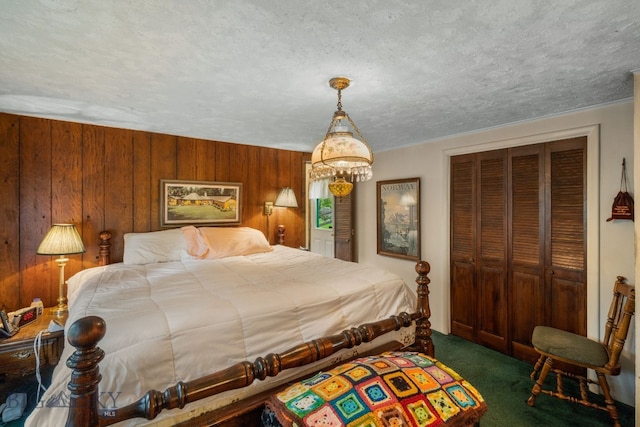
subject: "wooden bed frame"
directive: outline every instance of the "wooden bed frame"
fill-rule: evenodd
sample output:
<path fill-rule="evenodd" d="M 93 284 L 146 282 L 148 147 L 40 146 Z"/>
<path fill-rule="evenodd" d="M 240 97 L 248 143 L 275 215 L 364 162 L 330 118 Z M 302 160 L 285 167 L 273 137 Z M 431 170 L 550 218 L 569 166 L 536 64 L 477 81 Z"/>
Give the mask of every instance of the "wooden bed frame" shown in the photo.
<path fill-rule="evenodd" d="M 103 319 L 95 316 L 84 317 L 73 323 L 68 330 L 68 341 L 76 349 L 66 362 L 72 373 L 68 387 L 70 391 L 70 406 L 66 426 L 105 426 L 136 417 L 152 420 L 164 409 L 182 408 L 188 403 L 226 391 L 247 386 L 256 380 L 275 376 L 285 369 L 303 366 L 328 357 L 340 350 L 352 348 L 392 331 L 415 324 L 415 340 L 409 349 L 434 356 L 434 346 L 431 338 L 428 278 L 430 267 L 426 260 L 416 263 L 417 305 L 414 313 L 403 312 L 385 319 L 361 325 L 344 331 L 340 334 L 318 338 L 293 347 L 282 352 L 269 354 L 254 361 L 243 361 L 221 371 L 188 382 L 179 382 L 163 391 L 151 390 L 135 402 L 118 409 L 99 409 L 99 383 L 101 379 L 99 364 L 105 353 L 97 345 L 106 333 L 106 325 Z M 181 425 L 210 425 L 243 426 L 257 425 L 256 419 L 269 393 L 273 393 L 274 389 L 223 408 L 206 413 Z M 99 265 L 110 264 L 110 232 L 104 230 L 100 235 Z"/>

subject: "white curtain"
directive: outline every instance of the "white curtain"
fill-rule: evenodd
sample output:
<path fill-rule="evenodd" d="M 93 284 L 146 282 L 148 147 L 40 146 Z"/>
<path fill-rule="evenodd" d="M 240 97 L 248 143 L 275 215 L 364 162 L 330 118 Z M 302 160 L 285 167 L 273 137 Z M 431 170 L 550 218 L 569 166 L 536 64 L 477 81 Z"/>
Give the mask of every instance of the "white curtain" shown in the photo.
<path fill-rule="evenodd" d="M 330 197 L 330 193 L 328 188 L 329 180 L 328 178 L 323 180 L 311 181 L 309 188 L 309 199 L 321 199 Z"/>

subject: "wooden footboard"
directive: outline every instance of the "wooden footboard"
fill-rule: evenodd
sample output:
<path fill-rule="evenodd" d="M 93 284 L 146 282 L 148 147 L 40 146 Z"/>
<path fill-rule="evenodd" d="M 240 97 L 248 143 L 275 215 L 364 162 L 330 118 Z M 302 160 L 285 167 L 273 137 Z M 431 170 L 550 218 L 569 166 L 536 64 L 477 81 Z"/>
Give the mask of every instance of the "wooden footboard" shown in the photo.
<path fill-rule="evenodd" d="M 429 355 L 434 356 L 434 347 L 431 339 L 428 278 L 430 267 L 426 261 L 419 261 L 415 268 L 418 276 L 416 280 L 418 297 L 416 311 L 410 314 L 404 312 L 379 321 L 364 324 L 335 335 L 319 338 L 293 347 L 282 352 L 269 354 L 254 361 L 243 361 L 223 370 L 201 378 L 186 382 L 181 382 L 163 391 L 150 390 L 136 402 L 122 408 L 99 410 L 98 401 L 98 391 L 100 379 L 99 363 L 104 357 L 104 353 L 97 345 L 106 333 L 106 324 L 102 318 L 91 316 L 75 321 L 68 330 L 68 340 L 76 350 L 68 360 L 67 365 L 73 372 L 68 386 L 70 392 L 70 408 L 66 426 L 106 426 L 131 418 L 153 419 L 164 409 L 182 408 L 189 403 L 230 390 L 247 386 L 256 380 L 276 376 L 283 370 L 306 365 L 328 357 L 340 350 L 352 348 L 390 332 L 409 326 L 414 322 L 416 326 L 415 341 L 411 348 Z M 102 243 L 108 243 L 108 235 Z"/>

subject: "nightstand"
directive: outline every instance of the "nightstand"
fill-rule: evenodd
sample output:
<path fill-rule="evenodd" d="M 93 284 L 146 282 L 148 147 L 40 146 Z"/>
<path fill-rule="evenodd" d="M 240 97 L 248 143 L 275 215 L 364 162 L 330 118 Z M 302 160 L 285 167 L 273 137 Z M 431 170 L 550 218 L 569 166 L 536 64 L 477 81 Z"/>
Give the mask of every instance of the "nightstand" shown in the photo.
<path fill-rule="evenodd" d="M 25 381 L 27 376 L 34 374 L 36 369 L 36 355 L 34 351 L 34 341 L 40 331 L 45 330 L 41 337 L 40 358 L 40 367 L 55 366 L 60 358 L 64 344 L 64 331 L 48 332 L 47 330 L 51 320 L 56 320 L 63 325 L 66 321 L 66 316 L 58 317 L 49 313 L 49 309 L 45 308 L 42 315 L 35 321 L 20 328 L 19 332 L 10 338 L 0 340 L 0 402 L 4 402 L 4 400 L 16 384 Z"/>

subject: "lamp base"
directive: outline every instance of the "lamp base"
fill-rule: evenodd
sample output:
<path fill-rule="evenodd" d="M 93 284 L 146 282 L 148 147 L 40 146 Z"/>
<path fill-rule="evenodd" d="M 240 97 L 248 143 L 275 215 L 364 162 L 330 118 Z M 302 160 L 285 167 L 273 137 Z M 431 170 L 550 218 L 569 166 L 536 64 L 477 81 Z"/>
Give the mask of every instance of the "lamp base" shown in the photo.
<path fill-rule="evenodd" d="M 53 314 L 58 317 L 62 317 L 62 316 L 67 314 L 68 312 L 68 306 L 65 304 L 59 304 L 59 305 L 50 309 L 50 313 Z"/>

